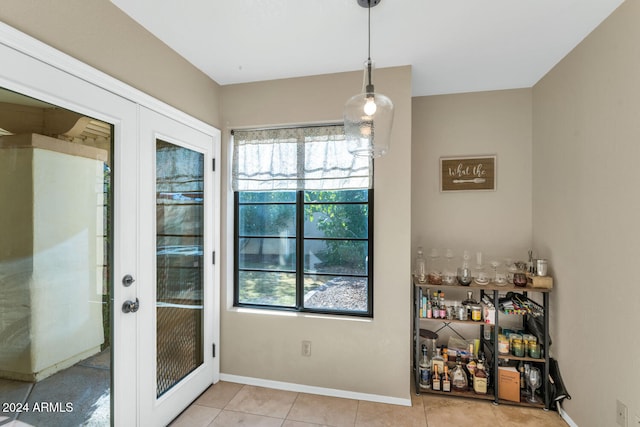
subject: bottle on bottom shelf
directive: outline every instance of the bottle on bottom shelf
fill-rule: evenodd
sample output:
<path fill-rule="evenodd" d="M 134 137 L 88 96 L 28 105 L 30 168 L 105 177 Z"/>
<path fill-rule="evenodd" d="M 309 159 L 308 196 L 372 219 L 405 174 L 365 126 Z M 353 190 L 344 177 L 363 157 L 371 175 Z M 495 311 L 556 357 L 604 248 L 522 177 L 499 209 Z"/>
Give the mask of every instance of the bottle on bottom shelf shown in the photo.
<path fill-rule="evenodd" d="M 431 363 L 429 359 L 427 347 L 424 343 L 422 346 L 422 357 L 419 364 L 419 384 L 420 388 L 427 389 L 431 388 Z"/>
<path fill-rule="evenodd" d="M 441 383 L 442 391 L 445 392 L 451 392 L 451 381 L 449 375 L 448 368 L 445 364 L 444 369 L 444 373 L 442 377 Z"/>
<path fill-rule="evenodd" d="M 468 390 L 468 380 L 467 375 L 463 368 L 460 354 L 458 354 L 456 358 L 456 365 L 453 370 L 451 374 L 451 386 L 454 391 L 458 391 L 460 392 Z"/>
<path fill-rule="evenodd" d="M 432 370 L 431 386 L 432 390 L 437 391 L 441 391 L 441 382 L 438 367 L 440 365 L 434 364 Z"/>
<path fill-rule="evenodd" d="M 473 385 L 474 392 L 477 394 L 487 394 L 487 374 L 484 368 L 484 360 L 480 359 L 477 363 L 477 365 L 475 369 Z"/>

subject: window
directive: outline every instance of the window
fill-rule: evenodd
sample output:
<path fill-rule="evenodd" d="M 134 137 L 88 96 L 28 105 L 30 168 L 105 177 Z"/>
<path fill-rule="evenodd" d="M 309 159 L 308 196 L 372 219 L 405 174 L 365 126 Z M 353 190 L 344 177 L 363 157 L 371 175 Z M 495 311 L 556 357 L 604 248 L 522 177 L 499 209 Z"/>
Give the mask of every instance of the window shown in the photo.
<path fill-rule="evenodd" d="M 363 316 L 372 316 L 373 299 L 372 230 L 373 191 L 370 187 L 372 163 L 370 159 L 353 157 L 347 150 L 342 125 L 305 128 L 234 131 L 234 152 L 233 175 L 235 218 L 235 272 L 234 305 L 241 306 Z"/>

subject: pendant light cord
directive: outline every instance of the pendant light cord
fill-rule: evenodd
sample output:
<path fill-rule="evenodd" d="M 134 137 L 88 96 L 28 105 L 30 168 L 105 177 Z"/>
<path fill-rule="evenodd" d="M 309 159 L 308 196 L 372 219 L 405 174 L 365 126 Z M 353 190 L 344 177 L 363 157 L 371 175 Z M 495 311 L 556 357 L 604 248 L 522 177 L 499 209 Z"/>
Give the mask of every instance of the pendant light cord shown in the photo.
<path fill-rule="evenodd" d="M 368 81 L 366 87 L 366 93 L 374 93 L 374 87 L 372 83 L 372 71 L 371 48 L 371 1 L 373 0 L 368 0 L 368 52 L 367 69 L 367 73 Z"/>
<path fill-rule="evenodd" d="M 368 59 L 370 62 L 371 58 L 371 0 L 368 0 Z"/>

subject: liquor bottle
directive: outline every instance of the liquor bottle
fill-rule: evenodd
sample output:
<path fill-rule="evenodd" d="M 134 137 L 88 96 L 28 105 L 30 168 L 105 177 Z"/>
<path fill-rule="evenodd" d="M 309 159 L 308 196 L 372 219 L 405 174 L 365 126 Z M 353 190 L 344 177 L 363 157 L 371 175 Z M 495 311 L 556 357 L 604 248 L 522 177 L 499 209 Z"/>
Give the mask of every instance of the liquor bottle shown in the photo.
<path fill-rule="evenodd" d="M 471 319 L 472 314 L 472 310 L 471 307 L 478 304 L 473 298 L 473 291 L 467 291 L 467 299 L 462 302 L 462 305 L 466 307 L 467 311 L 467 318 Z"/>
<path fill-rule="evenodd" d="M 438 368 L 439 365 L 435 364 L 437 365 L 433 365 L 432 372 L 432 376 L 431 380 L 432 380 L 431 386 L 432 390 L 436 391 L 440 391 L 441 389 L 441 383 L 440 376 Z"/>
<path fill-rule="evenodd" d="M 431 371 L 430 362 L 428 357 L 428 353 L 426 344 L 422 344 L 422 357 L 419 364 L 419 377 L 420 379 L 419 384 L 420 388 L 429 389 L 431 386 Z"/>
<path fill-rule="evenodd" d="M 443 319 L 445 319 L 447 318 L 446 307 L 444 296 L 444 292 L 440 293 L 439 310 L 439 317 Z"/>
<path fill-rule="evenodd" d="M 448 366 L 444 365 L 444 372 L 441 385 L 442 389 L 442 391 L 447 392 L 451 392 L 451 382 L 449 376 L 448 370 Z"/>
<path fill-rule="evenodd" d="M 474 381 L 473 386 L 475 394 L 487 394 L 487 374 L 484 368 L 483 360 L 479 360 L 476 367 Z"/>
<path fill-rule="evenodd" d="M 426 318 L 431 318 L 433 317 L 432 306 L 431 300 L 429 300 L 427 301 L 426 312 Z"/>
<path fill-rule="evenodd" d="M 476 359 L 474 353 L 474 348 L 473 344 L 469 344 L 469 362 L 465 367 L 468 373 L 469 383 L 469 388 L 473 390 L 473 385 L 475 373 L 475 368 L 476 370 L 477 364 Z"/>
<path fill-rule="evenodd" d="M 435 376 L 436 368 L 437 366 L 437 372 L 443 373 L 444 369 L 444 360 L 442 356 L 441 357 L 441 352 L 440 348 L 436 348 L 436 350 L 435 354 L 432 358 L 431 364 L 432 372 Z"/>
<path fill-rule="evenodd" d="M 520 387 L 521 393 L 526 390 L 525 375 L 525 371 L 524 362 L 520 361 L 518 366 L 518 370 L 520 375 Z"/>
<path fill-rule="evenodd" d="M 439 300 L 439 292 L 434 292 L 432 300 L 432 314 L 433 318 L 439 318 L 439 306 L 438 308 Z"/>
<path fill-rule="evenodd" d="M 458 354 L 456 358 L 456 365 L 453 370 L 451 374 L 451 386 L 454 391 L 467 391 L 468 387 L 468 382 L 467 375 L 463 367 L 460 354 Z"/>

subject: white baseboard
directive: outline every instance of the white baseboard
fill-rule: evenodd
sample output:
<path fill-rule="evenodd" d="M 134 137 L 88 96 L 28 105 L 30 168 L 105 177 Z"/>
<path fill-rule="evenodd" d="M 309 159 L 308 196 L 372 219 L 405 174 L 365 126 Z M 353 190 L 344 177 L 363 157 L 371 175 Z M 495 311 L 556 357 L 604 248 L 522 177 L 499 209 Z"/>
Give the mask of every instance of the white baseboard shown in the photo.
<path fill-rule="evenodd" d="M 406 399 L 388 396 L 355 392 L 300 384 L 276 381 L 221 373 L 219 378 L 224 381 L 289 391 L 352 399 L 406 406 L 412 406 L 410 397 Z"/>
<path fill-rule="evenodd" d="M 558 402 L 558 411 L 562 419 L 571 427 L 578 427 L 578 426 L 570 417 Z"/>

